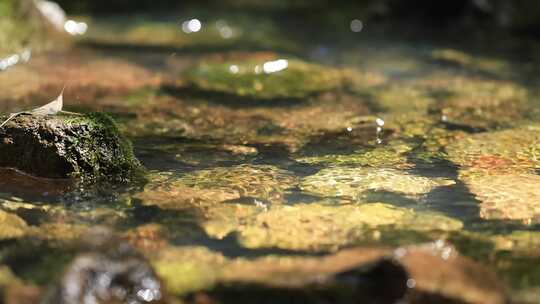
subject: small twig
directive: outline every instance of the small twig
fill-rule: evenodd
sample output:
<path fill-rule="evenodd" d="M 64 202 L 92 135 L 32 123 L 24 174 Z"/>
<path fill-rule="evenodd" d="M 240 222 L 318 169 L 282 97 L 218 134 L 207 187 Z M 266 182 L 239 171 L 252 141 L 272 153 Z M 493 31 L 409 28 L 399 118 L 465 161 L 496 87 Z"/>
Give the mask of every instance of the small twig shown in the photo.
<path fill-rule="evenodd" d="M 21 112 L 13 113 L 1 124 L 0 123 L 0 128 L 1 128 L 10 121 L 17 116 L 22 114 L 29 113 L 25 111 Z"/>
<path fill-rule="evenodd" d="M 81 116 L 85 115 L 80 113 L 74 112 L 73 112 L 61 110 L 60 113 L 74 115 Z"/>

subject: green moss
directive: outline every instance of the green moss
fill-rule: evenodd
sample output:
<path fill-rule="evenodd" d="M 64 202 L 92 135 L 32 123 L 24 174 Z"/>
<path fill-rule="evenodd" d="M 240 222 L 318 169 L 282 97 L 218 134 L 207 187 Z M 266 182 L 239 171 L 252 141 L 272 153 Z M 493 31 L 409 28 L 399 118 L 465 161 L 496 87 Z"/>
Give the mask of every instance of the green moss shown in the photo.
<path fill-rule="evenodd" d="M 110 176 L 114 176 L 126 178 L 132 174 L 142 174 L 142 166 L 136 158 L 133 152 L 132 144 L 128 139 L 121 135 L 115 122 L 109 115 L 102 113 L 92 113 L 79 117 L 73 117 L 66 121 L 68 124 L 77 125 L 85 125 L 89 131 L 83 130 L 70 137 L 72 145 L 67 155 L 73 159 L 77 157 L 79 166 L 84 167 L 83 172 L 76 172 L 75 175 L 84 174 L 84 172 L 92 172 L 93 176 L 103 177 Z"/>
<path fill-rule="evenodd" d="M 189 86 L 199 90 L 215 92 L 258 99 L 302 99 L 321 92 L 337 89 L 343 86 L 343 79 L 341 71 L 327 67 L 296 60 L 280 61 L 289 63 L 283 71 L 271 73 L 264 73 L 264 67 L 265 61 L 251 61 L 242 62 L 232 62 L 214 64 L 208 63 L 201 64 L 187 71 L 185 77 Z"/>

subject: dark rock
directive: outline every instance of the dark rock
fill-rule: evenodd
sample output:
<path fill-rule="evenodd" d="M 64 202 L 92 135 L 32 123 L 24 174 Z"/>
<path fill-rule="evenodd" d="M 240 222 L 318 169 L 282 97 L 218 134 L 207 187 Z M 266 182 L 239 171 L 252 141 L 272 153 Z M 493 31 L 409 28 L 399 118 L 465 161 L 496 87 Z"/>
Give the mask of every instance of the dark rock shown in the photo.
<path fill-rule="evenodd" d="M 93 113 L 79 116 L 64 115 L 50 116 L 21 115 L 9 122 L 0 131 L 0 166 L 16 168 L 39 177 L 58 178 L 81 177 L 87 179 L 101 178 L 111 180 L 125 181 L 142 174 L 142 167 L 133 154 L 131 143 L 120 134 L 114 121 L 107 114 Z"/>
<path fill-rule="evenodd" d="M 47 304 L 98 304 L 127 303 L 131 304 L 154 303 L 163 303 L 163 285 L 148 262 L 129 245 L 120 241 L 108 229 L 96 228 L 85 239 L 88 250 L 76 256 L 72 263 L 70 264 L 57 284 L 51 288 L 42 303 Z"/>

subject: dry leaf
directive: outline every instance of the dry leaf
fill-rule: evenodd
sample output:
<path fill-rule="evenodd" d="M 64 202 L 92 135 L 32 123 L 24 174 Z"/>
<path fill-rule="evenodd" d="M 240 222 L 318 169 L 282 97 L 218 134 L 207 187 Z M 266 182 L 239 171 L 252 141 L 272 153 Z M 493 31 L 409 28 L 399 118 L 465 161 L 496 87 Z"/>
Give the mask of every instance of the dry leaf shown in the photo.
<path fill-rule="evenodd" d="M 45 105 L 35 109 L 28 111 L 24 111 L 15 113 L 11 113 L 11 115 L 0 125 L 0 129 L 7 123 L 14 118 L 19 115 L 25 114 L 42 116 L 47 115 L 55 115 L 62 111 L 63 105 L 63 95 L 64 89 L 62 89 L 61 93 L 56 99 L 49 103 Z M 77 113 L 72 113 L 75 114 Z"/>
<path fill-rule="evenodd" d="M 29 111 L 30 114 L 35 115 L 55 115 L 60 112 L 62 111 L 63 105 L 63 89 L 61 93 L 55 100 L 41 107 Z"/>

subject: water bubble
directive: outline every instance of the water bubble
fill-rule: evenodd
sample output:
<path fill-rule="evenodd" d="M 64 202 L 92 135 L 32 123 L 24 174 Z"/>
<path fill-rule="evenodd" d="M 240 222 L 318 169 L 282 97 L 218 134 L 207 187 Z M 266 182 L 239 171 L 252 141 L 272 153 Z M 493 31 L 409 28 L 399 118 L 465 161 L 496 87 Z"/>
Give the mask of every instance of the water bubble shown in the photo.
<path fill-rule="evenodd" d="M 9 56 L 4 58 L 0 58 L 0 71 L 4 71 L 17 64 L 23 62 L 28 62 L 30 59 L 31 55 L 31 51 L 27 48 L 26 50 L 19 54 L 13 54 Z"/>
<path fill-rule="evenodd" d="M 222 38 L 227 39 L 231 38 L 233 36 L 233 32 L 231 28 L 229 27 L 224 27 L 219 30 L 219 31 Z"/>
<path fill-rule="evenodd" d="M 378 118 L 375 120 L 376 126 L 377 124 L 376 131 L 376 143 L 378 144 L 382 144 L 383 142 L 382 138 L 384 130 L 383 131 L 383 127 L 385 123 L 383 119 L 382 118 Z"/>
<path fill-rule="evenodd" d="M 231 65 L 229 68 L 230 73 L 235 74 L 237 74 L 239 71 L 239 67 L 236 65 Z"/>
<path fill-rule="evenodd" d="M 353 19 L 350 23 L 350 28 L 352 32 L 361 32 L 364 26 L 362 21 L 358 19 Z"/>
<path fill-rule="evenodd" d="M 352 127 L 348 127 L 345 129 L 349 132 L 352 132 L 353 128 Z"/>
<path fill-rule="evenodd" d="M 415 287 L 416 285 L 416 281 L 413 279 L 408 279 L 406 283 L 407 287 L 411 289 Z"/>
<path fill-rule="evenodd" d="M 186 33 L 192 33 L 200 31 L 202 27 L 202 24 L 200 20 L 194 18 L 183 22 L 182 25 L 182 30 Z"/>
<path fill-rule="evenodd" d="M 226 21 L 222 20 L 218 20 L 217 22 L 216 20 L 216 27 L 219 33 L 222 38 L 227 39 L 231 38 L 233 36 L 233 32 L 232 28 L 228 25 Z"/>
<path fill-rule="evenodd" d="M 254 69 L 255 74 L 259 74 L 261 73 L 261 69 L 260 65 L 256 65 Z"/>
<path fill-rule="evenodd" d="M 279 60 L 265 62 L 263 65 L 263 69 L 265 73 L 273 73 L 278 72 L 284 70 L 288 68 L 288 60 L 282 59 L 277 59 Z"/>
<path fill-rule="evenodd" d="M 15 55 L 12 55 L 6 59 L 7 61 L 8 66 L 12 66 L 17 64 L 19 62 L 20 56 L 17 54 L 13 54 Z"/>
<path fill-rule="evenodd" d="M 83 22 L 78 22 L 73 20 L 69 20 L 64 23 L 64 30 L 71 35 L 84 35 L 88 29 L 88 25 L 87 24 Z"/>
<path fill-rule="evenodd" d="M 268 210 L 268 204 L 263 201 L 256 199 L 254 199 L 254 203 L 257 207 L 262 209 L 265 212 L 269 211 Z"/>

